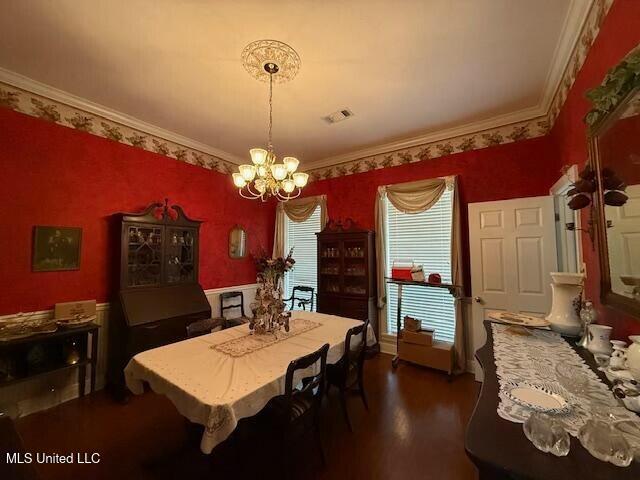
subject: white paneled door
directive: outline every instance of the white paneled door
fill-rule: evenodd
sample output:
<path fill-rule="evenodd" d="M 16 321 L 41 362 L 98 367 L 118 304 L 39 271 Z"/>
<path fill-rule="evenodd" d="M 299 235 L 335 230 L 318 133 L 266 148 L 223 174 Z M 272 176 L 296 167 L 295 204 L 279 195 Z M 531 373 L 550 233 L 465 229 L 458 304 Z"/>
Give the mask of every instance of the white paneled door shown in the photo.
<path fill-rule="evenodd" d="M 551 305 L 550 272 L 557 270 L 554 201 L 552 195 L 491 202 L 473 203 L 468 206 L 472 291 L 472 335 L 474 352 L 484 344 L 486 337 L 482 323 L 491 312 L 500 311 L 520 312 L 540 316 L 547 315 Z M 481 369 L 475 364 L 476 379 L 481 380 Z"/>

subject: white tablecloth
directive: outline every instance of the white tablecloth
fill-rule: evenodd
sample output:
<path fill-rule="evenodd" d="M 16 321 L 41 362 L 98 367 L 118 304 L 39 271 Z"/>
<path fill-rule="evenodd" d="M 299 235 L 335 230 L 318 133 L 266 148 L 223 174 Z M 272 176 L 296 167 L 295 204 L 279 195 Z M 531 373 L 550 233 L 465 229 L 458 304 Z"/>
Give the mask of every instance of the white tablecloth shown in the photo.
<path fill-rule="evenodd" d="M 240 419 L 254 415 L 260 411 L 273 396 L 284 394 L 284 379 L 287 367 L 292 360 L 316 350 L 324 344 L 329 342 L 328 363 L 335 363 L 343 355 L 345 334 L 348 329 L 361 323 L 357 320 L 305 311 L 295 311 L 291 318 L 305 318 L 318 322 L 320 326 L 267 347 L 240 357 L 234 357 L 211 348 L 211 346 L 248 334 L 248 326 L 244 325 L 172 344 L 140 353 L 131 360 L 125 370 L 126 384 L 134 394 L 144 393 L 143 383 L 147 382 L 155 392 L 166 395 L 173 403 L 181 414 L 193 422 L 206 426 L 201 443 L 201 450 L 205 453 L 210 453 L 214 447 L 228 437 Z M 374 334 L 370 326 L 368 333 L 368 345 L 374 344 Z M 307 376 L 313 372 L 309 371 L 301 374 Z"/>

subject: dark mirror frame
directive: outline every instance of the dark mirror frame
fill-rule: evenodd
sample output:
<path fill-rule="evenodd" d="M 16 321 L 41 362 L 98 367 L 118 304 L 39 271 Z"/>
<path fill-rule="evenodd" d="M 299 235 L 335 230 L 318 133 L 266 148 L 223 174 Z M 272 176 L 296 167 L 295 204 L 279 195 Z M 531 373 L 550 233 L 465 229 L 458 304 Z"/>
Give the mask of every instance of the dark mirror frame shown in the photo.
<path fill-rule="evenodd" d="M 593 197 L 594 204 L 593 217 L 593 224 L 596 232 L 597 246 L 599 256 L 601 280 L 600 285 L 600 292 L 601 302 L 631 316 L 640 321 L 640 303 L 630 298 L 612 291 L 611 283 L 607 237 L 607 231 L 604 200 L 604 192 L 602 186 L 602 167 L 599 146 L 599 138 L 613 126 L 628 106 L 631 99 L 640 92 L 640 86 L 637 82 L 632 85 L 630 90 L 621 91 L 620 99 L 611 111 L 599 112 L 589 129 L 589 161 L 596 173 L 598 190 Z M 589 115 L 586 121 L 589 125 Z M 607 84 L 607 78 L 603 84 Z"/>

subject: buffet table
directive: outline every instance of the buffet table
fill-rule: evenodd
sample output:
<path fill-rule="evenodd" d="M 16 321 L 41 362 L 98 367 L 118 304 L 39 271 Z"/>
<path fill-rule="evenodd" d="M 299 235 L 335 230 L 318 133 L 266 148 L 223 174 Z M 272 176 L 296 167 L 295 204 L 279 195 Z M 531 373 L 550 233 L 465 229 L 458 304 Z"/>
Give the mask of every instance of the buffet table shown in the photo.
<path fill-rule="evenodd" d="M 500 396 L 500 381 L 498 377 L 494 355 L 494 336 L 491 322 L 485 321 L 484 325 L 487 335 L 487 340 L 484 346 L 475 353 L 484 371 L 484 380 L 475 409 L 468 424 L 465 441 L 465 448 L 469 456 L 478 468 L 481 479 L 494 479 L 521 478 L 546 480 L 553 479 L 640 479 L 640 463 L 634 462 L 629 467 L 623 468 L 598 460 L 582 447 L 577 438 L 571 436 L 571 448 L 567 457 L 559 457 L 541 452 L 524 436 L 522 424 L 507 420 L 498 415 Z M 606 383 L 605 377 L 595 369 L 595 364 L 590 354 L 582 349 L 575 350 L 586 361 L 588 366 Z"/>
<path fill-rule="evenodd" d="M 362 323 L 358 320 L 304 311 L 296 311 L 292 314 L 290 334 L 282 332 L 275 335 L 250 335 L 247 324 L 164 346 L 137 354 L 124 369 L 127 385 L 134 394 L 144 393 L 143 383 L 147 383 L 157 393 L 165 395 L 171 400 L 181 414 L 191 421 L 206 426 L 200 446 L 203 453 L 210 453 L 215 446 L 227 438 L 236 427 L 239 420 L 257 414 L 273 396 L 283 395 L 285 374 L 289 363 L 295 359 L 317 350 L 326 343 L 330 345 L 327 362 L 334 363 L 342 357 L 345 337 L 347 330 Z M 373 330 L 370 325 L 367 336 L 369 346 L 376 341 Z M 300 379 L 314 372 L 299 372 Z"/>

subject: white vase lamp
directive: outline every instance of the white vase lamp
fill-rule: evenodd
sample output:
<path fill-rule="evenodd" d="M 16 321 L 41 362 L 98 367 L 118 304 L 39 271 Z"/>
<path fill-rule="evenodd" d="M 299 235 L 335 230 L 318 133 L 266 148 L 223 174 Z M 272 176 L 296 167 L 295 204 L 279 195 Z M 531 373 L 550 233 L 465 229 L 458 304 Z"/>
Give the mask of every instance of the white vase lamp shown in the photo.
<path fill-rule="evenodd" d="M 552 305 L 551 310 L 546 318 L 550 323 L 550 328 L 554 331 L 567 336 L 580 336 L 583 327 L 575 307 L 575 301 L 581 294 L 582 286 L 584 275 L 578 273 L 550 272 L 553 282 L 551 283 L 552 293 Z"/>

